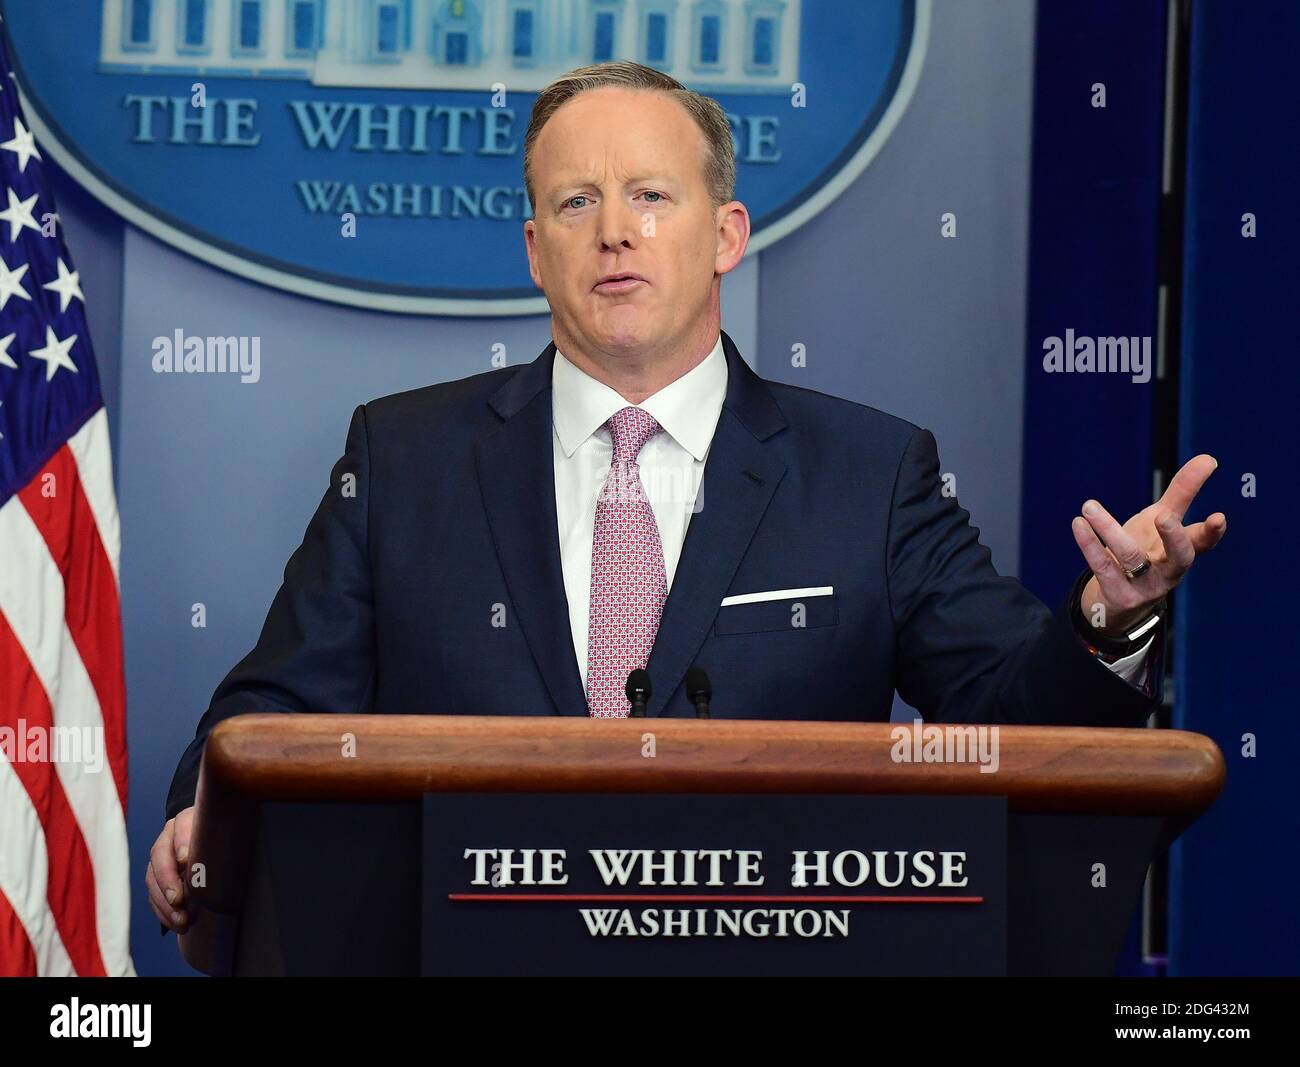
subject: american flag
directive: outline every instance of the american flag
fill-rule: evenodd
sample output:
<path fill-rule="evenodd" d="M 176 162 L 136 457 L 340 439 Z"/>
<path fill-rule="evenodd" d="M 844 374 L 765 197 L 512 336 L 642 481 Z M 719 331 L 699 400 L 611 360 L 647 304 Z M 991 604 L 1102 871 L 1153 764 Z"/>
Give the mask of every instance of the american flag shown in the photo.
<path fill-rule="evenodd" d="M 119 522 L 112 482 L 108 426 L 78 277 L 63 241 L 43 170 L 43 159 L 23 116 L 4 41 L 0 39 L 0 975 L 132 975 L 129 945 L 129 868 L 125 813 L 128 787 L 124 681 L 118 588 Z"/>

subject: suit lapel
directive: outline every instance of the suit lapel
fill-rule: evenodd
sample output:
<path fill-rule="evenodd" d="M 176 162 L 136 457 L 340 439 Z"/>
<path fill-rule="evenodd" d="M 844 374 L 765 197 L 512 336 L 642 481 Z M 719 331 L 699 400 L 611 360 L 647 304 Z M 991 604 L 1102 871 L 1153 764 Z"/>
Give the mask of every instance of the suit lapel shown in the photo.
<path fill-rule="evenodd" d="M 692 664 L 717 614 L 722 600 L 787 467 L 782 457 L 764 442 L 785 426 L 785 420 L 765 384 L 742 360 L 733 342 L 725 332 L 721 335 L 728 363 L 728 394 L 705 463 L 702 510 L 693 514 L 647 668 L 652 680 L 652 697 L 647 707 L 647 715 L 660 715 Z"/>
<path fill-rule="evenodd" d="M 565 593 L 559 543 L 554 481 L 553 428 L 550 385 L 554 353 L 553 342 L 537 359 L 512 375 L 489 402 L 505 422 L 478 444 L 476 458 L 478 476 L 493 540 L 518 622 L 558 713 L 587 715 L 586 699 L 577 665 Z"/>
<path fill-rule="evenodd" d="M 587 715 L 587 704 L 573 644 L 560 555 L 555 495 L 551 385 L 555 347 L 552 341 L 538 358 L 510 377 L 488 402 L 504 422 L 476 446 L 477 472 L 494 544 L 522 631 L 558 713 Z M 727 394 L 705 465 L 702 508 L 692 518 L 647 668 L 654 687 L 647 715 L 659 715 L 691 666 L 787 466 L 778 452 L 764 443 L 787 425 L 767 386 L 744 362 L 729 335 L 721 333 L 728 366 Z"/>

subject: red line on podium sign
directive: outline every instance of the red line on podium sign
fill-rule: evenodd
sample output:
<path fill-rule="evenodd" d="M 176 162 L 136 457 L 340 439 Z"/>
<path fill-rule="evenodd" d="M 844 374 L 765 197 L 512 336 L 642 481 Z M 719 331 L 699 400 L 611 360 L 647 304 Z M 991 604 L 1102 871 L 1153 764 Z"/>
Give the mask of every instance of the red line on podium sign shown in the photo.
<path fill-rule="evenodd" d="M 732 903 L 870 904 L 877 903 L 943 904 L 980 904 L 985 900 L 982 896 L 738 896 L 699 894 L 563 894 L 541 893 L 450 893 L 447 899 L 458 902 L 605 902 Z"/>

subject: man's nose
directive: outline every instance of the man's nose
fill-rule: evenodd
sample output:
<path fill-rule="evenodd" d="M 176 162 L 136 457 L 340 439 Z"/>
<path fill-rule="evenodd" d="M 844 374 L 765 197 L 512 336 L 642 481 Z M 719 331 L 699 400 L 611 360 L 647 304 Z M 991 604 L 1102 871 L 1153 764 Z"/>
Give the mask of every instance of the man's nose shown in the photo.
<path fill-rule="evenodd" d="M 602 250 L 633 246 L 638 232 L 639 216 L 629 205 L 615 198 L 605 200 L 601 207 L 599 217 L 599 232 Z"/>

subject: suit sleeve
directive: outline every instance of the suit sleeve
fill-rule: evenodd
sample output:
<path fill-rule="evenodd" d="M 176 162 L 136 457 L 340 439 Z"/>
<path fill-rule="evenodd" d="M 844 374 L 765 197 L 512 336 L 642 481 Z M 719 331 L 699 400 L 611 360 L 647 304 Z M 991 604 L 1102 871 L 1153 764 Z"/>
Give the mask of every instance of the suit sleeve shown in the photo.
<path fill-rule="evenodd" d="M 194 803 L 201 755 L 207 736 L 221 720 L 249 712 L 359 712 L 370 703 L 376 667 L 373 625 L 373 595 L 368 555 L 369 449 L 365 406 L 359 406 L 352 416 L 344 453 L 333 468 L 330 485 L 308 526 L 302 542 L 290 558 L 255 647 L 221 682 L 175 772 L 166 804 L 167 819 Z"/>
<path fill-rule="evenodd" d="M 887 552 L 889 599 L 894 625 L 898 691 L 928 722 L 1116 726 L 1140 726 L 1157 705 L 1157 700 L 1125 681 L 1088 653 L 1069 620 L 1068 602 L 1053 613 L 1015 579 L 998 575 L 965 510 L 943 490 L 935 438 L 927 429 L 915 430 L 902 455 L 893 494 Z M 1163 633 L 1156 632 L 1154 648 L 1162 646 Z"/>

